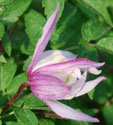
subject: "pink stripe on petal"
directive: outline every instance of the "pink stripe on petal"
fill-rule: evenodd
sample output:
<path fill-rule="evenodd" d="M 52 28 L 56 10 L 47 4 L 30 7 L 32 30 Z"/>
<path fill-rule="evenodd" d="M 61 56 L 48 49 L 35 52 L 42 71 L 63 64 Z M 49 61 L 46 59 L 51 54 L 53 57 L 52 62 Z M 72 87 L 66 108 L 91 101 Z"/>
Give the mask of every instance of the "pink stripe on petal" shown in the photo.
<path fill-rule="evenodd" d="M 42 36 L 38 41 L 38 42 L 36 46 L 32 60 L 29 66 L 28 65 L 27 73 L 29 74 L 32 70 L 33 66 L 35 65 L 38 60 L 40 56 L 44 50 L 48 42 L 53 31 L 54 27 L 56 23 L 57 16 L 60 4 L 58 4 L 56 9 L 50 17 L 45 25 L 43 29 Z"/>
<path fill-rule="evenodd" d="M 35 73 L 33 74 L 38 73 L 47 73 L 45 72 L 51 73 L 60 72 L 66 70 L 72 70 L 78 68 L 82 68 L 82 69 L 86 68 L 95 67 L 100 67 L 104 65 L 106 63 L 102 63 L 94 62 L 90 60 L 83 58 L 78 59 L 70 60 L 66 62 L 53 64 L 45 66 L 44 66 L 40 68 L 33 72 Z"/>
<path fill-rule="evenodd" d="M 87 82 L 86 82 L 85 86 L 80 90 L 82 91 L 80 91 L 74 95 L 76 96 L 74 97 L 77 97 L 85 94 L 89 92 L 97 86 L 101 81 L 106 80 L 106 78 L 104 77 L 98 77 L 97 79 Z"/>
<path fill-rule="evenodd" d="M 88 115 L 74 109 L 64 104 L 57 101 L 49 100 L 45 101 L 45 102 L 51 109 L 53 111 L 58 115 L 64 118 L 75 120 L 81 121 L 94 122 L 98 122 L 100 121 L 96 118 L 94 118 Z"/>
<path fill-rule="evenodd" d="M 71 86 L 69 86 L 64 82 L 57 78 L 49 75 L 42 75 L 40 74 L 36 77 L 32 77 L 32 79 L 30 79 L 30 83 L 31 83 L 30 87 L 33 94 L 42 100 L 52 99 L 53 100 L 59 100 L 65 98 L 63 97 L 70 93 L 71 89 Z"/>

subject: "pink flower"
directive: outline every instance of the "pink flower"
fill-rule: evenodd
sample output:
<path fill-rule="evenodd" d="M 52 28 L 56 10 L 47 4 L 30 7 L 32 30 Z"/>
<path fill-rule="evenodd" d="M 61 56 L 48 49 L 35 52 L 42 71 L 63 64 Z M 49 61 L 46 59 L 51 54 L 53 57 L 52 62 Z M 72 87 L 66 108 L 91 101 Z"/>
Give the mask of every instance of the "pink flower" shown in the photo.
<path fill-rule="evenodd" d="M 68 99 L 72 99 L 72 98 L 80 96 L 89 92 L 90 91 L 94 88 L 103 80 L 105 80 L 105 77 L 98 77 L 97 79 L 90 81 L 86 82 L 88 72 L 97 75 L 101 73 L 102 72 L 96 68 L 100 67 L 104 65 L 104 63 L 93 62 L 93 61 L 86 59 L 82 58 L 78 59 L 76 59 L 77 56 L 71 53 L 72 52 L 57 50 L 50 50 L 43 52 L 49 40 L 55 26 L 58 12 L 59 8 L 59 4 L 58 4 L 56 9 L 50 17 L 45 25 L 43 29 L 42 37 L 39 39 L 31 62 L 27 70 L 31 90 L 34 95 L 39 98 L 47 104 L 51 109 L 53 111 L 58 115 L 64 118 L 66 118 L 81 121 L 95 122 L 99 122 L 99 120 L 95 118 L 88 116 L 88 115 L 78 111 L 57 101 L 57 100 Z"/>

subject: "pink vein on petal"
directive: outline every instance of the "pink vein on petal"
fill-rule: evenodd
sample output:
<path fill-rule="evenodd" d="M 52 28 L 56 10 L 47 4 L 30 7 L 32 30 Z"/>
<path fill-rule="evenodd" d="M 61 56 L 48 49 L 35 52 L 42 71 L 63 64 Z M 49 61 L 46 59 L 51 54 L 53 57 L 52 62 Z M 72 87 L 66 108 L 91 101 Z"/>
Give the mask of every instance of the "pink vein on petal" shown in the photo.
<path fill-rule="evenodd" d="M 32 60 L 29 66 L 28 65 L 27 73 L 29 74 L 32 70 L 33 66 L 35 65 L 39 58 L 42 53 L 47 45 L 48 42 L 53 31 L 54 27 L 56 23 L 57 16 L 59 8 L 59 4 L 58 4 L 56 9 L 50 17 L 45 25 L 43 29 L 42 36 L 38 41 L 37 45 L 36 46 Z"/>
<path fill-rule="evenodd" d="M 96 67 L 100 67 L 104 65 L 106 63 L 100 63 L 92 61 L 88 59 L 82 58 L 78 59 L 74 59 L 66 62 L 53 64 L 44 66 L 40 68 L 35 71 L 34 72 L 33 74 L 42 72 L 45 73 L 45 72 L 49 73 L 53 73 L 62 71 L 67 70 L 71 70 L 77 68 L 85 68 Z"/>

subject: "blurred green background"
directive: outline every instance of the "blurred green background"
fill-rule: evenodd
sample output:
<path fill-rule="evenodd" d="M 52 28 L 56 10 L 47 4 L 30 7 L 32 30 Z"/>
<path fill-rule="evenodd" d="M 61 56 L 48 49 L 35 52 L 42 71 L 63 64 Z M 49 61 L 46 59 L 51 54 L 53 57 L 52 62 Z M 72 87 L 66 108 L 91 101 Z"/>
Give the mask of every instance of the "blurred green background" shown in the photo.
<path fill-rule="evenodd" d="M 105 65 L 102 69 L 103 71 L 101 75 L 105 76 L 107 80 L 100 83 L 94 90 L 87 94 L 83 96 L 67 101 L 62 102 L 72 107 L 88 114 L 99 119 L 101 123 L 95 123 L 81 122 L 70 120 L 56 118 L 49 115 L 45 116 L 41 115 L 41 114 L 50 112 L 50 109 L 43 102 L 32 95 L 29 88 L 24 90 L 21 95 L 14 104 L 2 117 L 0 115 L 0 125 L 93 125 L 113 125 L 113 0 L 0 0 L 0 112 L 3 107 L 14 94 L 17 90 L 20 85 L 27 80 L 26 69 L 31 60 L 37 41 L 40 37 L 42 32 L 43 27 L 49 17 L 55 9 L 58 2 L 60 2 L 60 8 L 59 12 L 56 26 L 52 35 L 49 43 L 46 49 L 57 49 L 70 51 L 78 55 L 78 58 L 82 58 L 81 57 L 90 59 L 94 61 L 105 62 Z M 96 77 L 89 74 L 88 80 L 94 79 Z"/>

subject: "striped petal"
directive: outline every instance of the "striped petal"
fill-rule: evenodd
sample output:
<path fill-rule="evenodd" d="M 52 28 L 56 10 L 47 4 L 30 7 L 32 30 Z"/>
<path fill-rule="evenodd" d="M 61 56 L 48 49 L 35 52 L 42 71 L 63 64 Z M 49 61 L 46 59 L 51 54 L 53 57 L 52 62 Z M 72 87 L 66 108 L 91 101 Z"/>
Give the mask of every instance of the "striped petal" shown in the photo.
<path fill-rule="evenodd" d="M 33 68 L 32 72 L 41 67 L 44 66 L 51 64 L 62 62 L 63 62 L 77 58 L 76 57 L 76 55 L 72 53 L 67 51 L 53 50 L 50 50 L 43 52 L 39 59 L 39 60 L 35 66 Z"/>
<path fill-rule="evenodd" d="M 56 9 L 50 17 L 45 25 L 43 29 L 42 36 L 38 41 L 37 45 L 36 46 L 32 60 L 29 66 L 28 65 L 27 73 L 29 74 L 31 71 L 33 67 L 36 63 L 38 60 L 40 56 L 44 50 L 48 42 L 53 31 L 54 27 L 56 23 L 57 16 L 59 8 L 59 4 L 58 4 Z"/>
<path fill-rule="evenodd" d="M 61 103 L 57 101 L 49 100 L 47 100 L 46 103 L 51 109 L 53 111 L 58 115 L 64 118 L 75 120 L 81 121 L 94 122 L 99 122 L 99 120 L 95 118 L 88 116 L 88 115 L 74 109 Z"/>
<path fill-rule="evenodd" d="M 48 73 L 46 72 L 50 73 L 54 73 L 68 70 L 73 70 L 77 68 L 85 69 L 93 67 L 100 67 L 104 65 L 104 63 L 93 62 L 93 61 L 83 58 L 79 58 L 81 59 L 76 59 L 61 63 L 52 64 L 50 65 L 44 66 L 40 68 L 33 72 L 35 73 L 33 74 L 38 73 Z"/>
<path fill-rule="evenodd" d="M 85 86 L 80 90 L 82 91 L 80 91 L 74 95 L 76 96 L 74 97 L 77 97 L 85 94 L 89 92 L 97 86 L 101 81 L 106 80 L 106 78 L 104 77 L 98 77 L 97 79 L 87 82 L 86 82 Z"/>
<path fill-rule="evenodd" d="M 38 76 L 31 77 L 30 81 L 31 85 L 30 86 L 31 90 L 34 95 L 42 100 L 52 99 L 53 100 L 59 100 L 65 98 L 63 97 L 70 93 L 71 89 L 71 86 L 69 86 L 64 82 L 57 78 L 49 75 L 43 75 L 39 74 Z"/>

